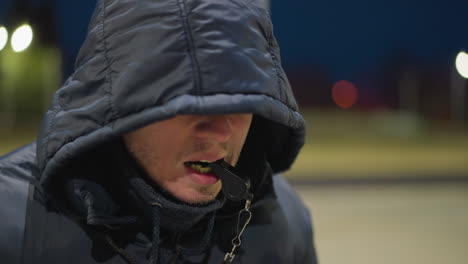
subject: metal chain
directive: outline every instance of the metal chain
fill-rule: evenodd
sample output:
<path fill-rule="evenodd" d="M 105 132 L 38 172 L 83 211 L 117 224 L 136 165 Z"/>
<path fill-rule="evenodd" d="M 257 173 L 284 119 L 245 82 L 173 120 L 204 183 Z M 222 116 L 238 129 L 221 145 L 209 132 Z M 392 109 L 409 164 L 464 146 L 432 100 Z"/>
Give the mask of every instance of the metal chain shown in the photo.
<path fill-rule="evenodd" d="M 244 209 L 240 210 L 238 215 L 237 226 L 236 235 L 232 240 L 231 242 L 233 247 L 232 247 L 231 251 L 225 254 L 224 259 L 224 263 L 232 263 L 236 255 L 234 253 L 237 247 L 238 247 L 242 244 L 241 237 L 242 235 L 250 221 L 252 216 L 252 214 L 250 210 L 251 200 L 247 198 Z M 239 232 L 240 224 L 240 222 L 243 214 L 247 214 L 247 218 Z"/>

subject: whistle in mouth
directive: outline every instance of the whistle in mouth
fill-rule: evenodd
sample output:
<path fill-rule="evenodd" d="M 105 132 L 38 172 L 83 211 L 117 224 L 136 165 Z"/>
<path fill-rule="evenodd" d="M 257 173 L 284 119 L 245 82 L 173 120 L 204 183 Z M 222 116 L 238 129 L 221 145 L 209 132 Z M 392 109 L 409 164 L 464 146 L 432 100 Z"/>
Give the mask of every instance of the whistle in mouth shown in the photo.
<path fill-rule="evenodd" d="M 251 184 L 248 178 L 243 179 L 242 177 L 238 176 L 231 171 L 235 168 L 229 164 L 222 159 L 214 162 L 209 165 L 216 176 L 220 178 L 222 182 L 222 190 L 228 199 L 235 201 L 239 201 L 243 199 L 248 199 L 250 195 L 251 195 L 249 191 Z"/>

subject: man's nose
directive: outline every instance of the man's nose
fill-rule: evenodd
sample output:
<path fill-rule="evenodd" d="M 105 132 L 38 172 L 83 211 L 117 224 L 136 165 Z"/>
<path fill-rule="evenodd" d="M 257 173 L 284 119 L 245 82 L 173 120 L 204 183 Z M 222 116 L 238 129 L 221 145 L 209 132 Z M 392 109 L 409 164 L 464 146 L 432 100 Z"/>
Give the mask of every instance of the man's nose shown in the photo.
<path fill-rule="evenodd" d="M 211 116 L 202 117 L 197 123 L 195 127 L 195 131 L 196 137 L 201 139 L 212 140 L 216 142 L 221 143 L 227 142 L 230 138 L 232 134 L 232 124 L 229 117 L 226 115 L 215 115 Z"/>

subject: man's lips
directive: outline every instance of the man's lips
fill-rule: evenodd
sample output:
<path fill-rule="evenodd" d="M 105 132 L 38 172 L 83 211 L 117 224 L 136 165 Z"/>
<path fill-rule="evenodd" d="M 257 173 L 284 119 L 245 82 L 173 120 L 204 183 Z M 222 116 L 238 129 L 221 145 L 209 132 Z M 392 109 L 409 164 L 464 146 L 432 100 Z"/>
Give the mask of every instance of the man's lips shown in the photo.
<path fill-rule="evenodd" d="M 212 171 L 205 173 L 204 173 L 197 171 L 186 164 L 185 165 L 186 171 L 188 172 L 194 182 L 201 185 L 210 185 L 214 184 L 219 180 L 217 175 L 215 175 Z"/>

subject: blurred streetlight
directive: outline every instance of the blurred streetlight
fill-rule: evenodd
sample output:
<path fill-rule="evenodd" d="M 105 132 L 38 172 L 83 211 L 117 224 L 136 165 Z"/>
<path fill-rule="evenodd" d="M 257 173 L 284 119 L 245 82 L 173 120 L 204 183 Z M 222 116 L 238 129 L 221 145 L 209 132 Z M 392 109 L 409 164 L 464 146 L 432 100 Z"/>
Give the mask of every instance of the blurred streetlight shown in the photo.
<path fill-rule="evenodd" d="M 465 95 L 466 93 L 465 88 L 466 84 L 465 79 L 468 79 L 468 54 L 461 50 L 458 54 L 455 60 L 455 66 L 453 67 L 451 79 L 451 113 L 452 119 L 456 122 L 463 124 L 465 119 Z"/>
<path fill-rule="evenodd" d="M 0 26 L 0 51 L 4 48 L 7 42 L 8 38 L 8 33 L 7 29 L 3 26 Z"/>
<path fill-rule="evenodd" d="M 468 55 L 467 53 L 462 51 L 462 52 L 459 53 L 456 58 L 456 68 L 458 72 L 463 78 L 468 79 Z"/>
<path fill-rule="evenodd" d="M 16 29 L 13 34 L 11 40 L 11 45 L 14 51 L 17 52 L 21 52 L 28 48 L 32 41 L 33 37 L 33 33 L 32 29 L 29 25 L 25 24 Z"/>
<path fill-rule="evenodd" d="M 340 107 L 341 108 L 348 108 L 355 104 L 357 100 L 358 96 L 358 91 L 356 87 L 352 82 L 344 80 L 342 80 L 335 83 L 332 88 L 332 98 L 336 105 Z"/>

